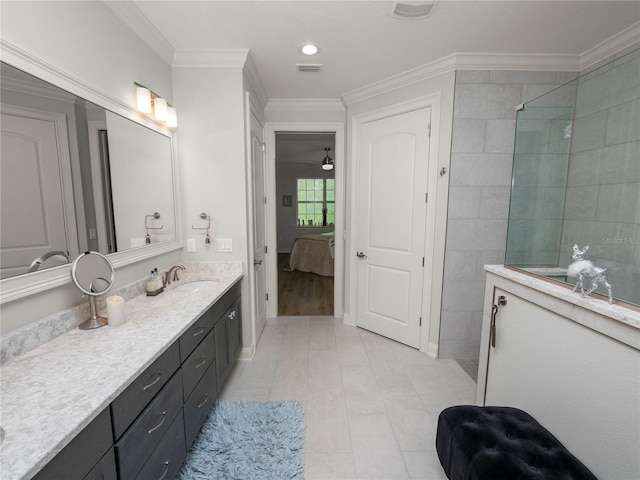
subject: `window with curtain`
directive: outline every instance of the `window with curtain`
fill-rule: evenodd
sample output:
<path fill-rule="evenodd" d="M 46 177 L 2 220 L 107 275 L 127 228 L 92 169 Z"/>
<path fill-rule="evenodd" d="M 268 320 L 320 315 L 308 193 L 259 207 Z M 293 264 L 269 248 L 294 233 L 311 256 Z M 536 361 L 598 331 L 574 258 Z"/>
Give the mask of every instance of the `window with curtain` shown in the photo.
<path fill-rule="evenodd" d="M 299 225 L 312 226 L 322 226 L 333 225 L 335 222 L 335 179 L 312 179 L 306 178 L 297 180 L 297 216 Z"/>

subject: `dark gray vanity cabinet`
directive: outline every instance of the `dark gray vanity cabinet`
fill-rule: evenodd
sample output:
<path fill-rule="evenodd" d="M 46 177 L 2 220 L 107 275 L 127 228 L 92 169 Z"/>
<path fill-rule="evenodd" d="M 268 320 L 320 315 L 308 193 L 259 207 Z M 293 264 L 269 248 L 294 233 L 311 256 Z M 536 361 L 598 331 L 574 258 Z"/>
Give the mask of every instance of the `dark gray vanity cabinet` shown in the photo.
<path fill-rule="evenodd" d="M 212 306 L 205 312 L 141 374 L 88 426 L 33 478 L 40 480 L 75 479 L 84 480 L 138 480 L 175 478 L 202 425 L 216 400 L 218 392 L 241 351 L 242 332 L 240 306 L 240 282 L 237 282 Z"/>
<path fill-rule="evenodd" d="M 238 282 L 214 305 L 215 321 L 214 329 L 216 348 L 216 363 L 218 391 L 220 390 L 240 352 L 242 346 L 241 342 L 242 330 L 241 326 L 242 320 L 240 305 L 241 301 L 240 294 L 240 283 Z"/>
<path fill-rule="evenodd" d="M 78 479 L 90 479 L 117 480 L 116 465 L 112 446 L 113 442 L 110 411 L 106 408 L 33 478 L 37 480 Z"/>

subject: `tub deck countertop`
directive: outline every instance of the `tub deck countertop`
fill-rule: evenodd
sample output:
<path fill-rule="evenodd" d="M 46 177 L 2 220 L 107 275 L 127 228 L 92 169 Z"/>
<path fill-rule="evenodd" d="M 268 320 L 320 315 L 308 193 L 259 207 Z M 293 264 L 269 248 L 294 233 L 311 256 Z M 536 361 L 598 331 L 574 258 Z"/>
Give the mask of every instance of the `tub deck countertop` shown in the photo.
<path fill-rule="evenodd" d="M 195 293 L 176 292 L 171 285 L 159 296 L 149 297 L 144 294 L 125 302 L 126 323 L 117 327 L 107 326 L 93 330 L 80 330 L 76 328 L 9 362 L 0 369 L 1 403 L 0 425 L 5 433 L 0 448 L 0 471 L 3 480 L 19 480 L 31 478 L 58 453 L 156 359 L 185 332 L 193 322 L 242 277 L 242 264 L 238 261 L 238 268 L 222 272 L 184 272 L 176 285 L 203 278 L 216 278 L 218 282 Z"/>

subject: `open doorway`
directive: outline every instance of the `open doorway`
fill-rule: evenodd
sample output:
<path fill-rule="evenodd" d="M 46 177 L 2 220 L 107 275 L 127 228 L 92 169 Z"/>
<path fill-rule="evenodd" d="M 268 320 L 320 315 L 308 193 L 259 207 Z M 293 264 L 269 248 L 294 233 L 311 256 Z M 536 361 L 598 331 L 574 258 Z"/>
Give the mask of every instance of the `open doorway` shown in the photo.
<path fill-rule="evenodd" d="M 278 298 L 278 316 L 334 315 L 335 230 L 336 218 L 336 190 L 335 169 L 326 167 L 333 166 L 335 147 L 335 132 L 291 132 L 283 131 L 275 133 L 276 199 L 276 219 Z"/>

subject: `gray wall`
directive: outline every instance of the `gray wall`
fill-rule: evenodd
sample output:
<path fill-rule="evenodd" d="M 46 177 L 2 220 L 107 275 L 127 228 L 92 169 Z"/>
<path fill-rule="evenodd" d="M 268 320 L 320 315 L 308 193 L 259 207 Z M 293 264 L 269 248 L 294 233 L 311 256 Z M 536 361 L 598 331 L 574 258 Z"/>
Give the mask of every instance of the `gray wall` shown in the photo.
<path fill-rule="evenodd" d="M 458 71 L 456 75 L 447 231 L 439 352 L 441 358 L 473 359 L 479 355 L 485 273 L 484 264 L 500 264 L 504 262 L 515 128 L 516 106 L 539 96 L 574 78 L 576 74 L 549 72 L 484 71 Z"/>

